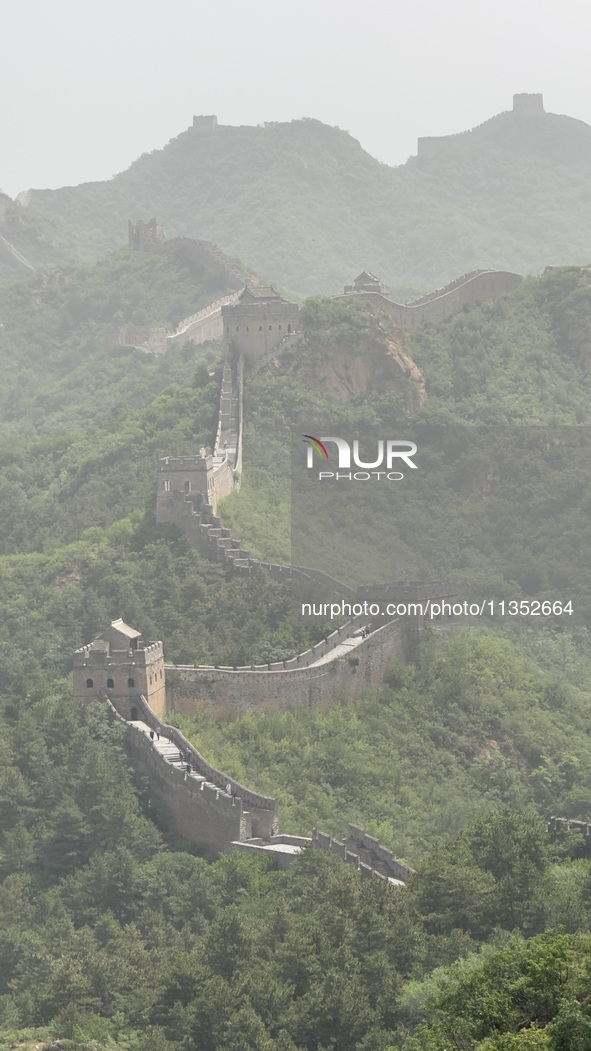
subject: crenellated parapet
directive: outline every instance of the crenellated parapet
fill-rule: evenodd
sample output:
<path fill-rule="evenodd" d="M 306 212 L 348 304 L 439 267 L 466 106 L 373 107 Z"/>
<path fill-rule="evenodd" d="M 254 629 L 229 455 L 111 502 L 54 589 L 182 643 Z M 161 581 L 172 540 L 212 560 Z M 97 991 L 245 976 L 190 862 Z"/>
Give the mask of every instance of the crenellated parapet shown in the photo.
<path fill-rule="evenodd" d="M 318 848 L 336 854 L 349 864 L 354 864 L 359 871 L 362 878 L 382 878 L 394 885 L 403 885 L 415 870 L 397 859 L 393 852 L 385 847 L 375 838 L 356 825 L 349 824 L 349 832 L 346 841 L 341 841 L 316 829 L 312 833 L 312 845 Z"/>
<path fill-rule="evenodd" d="M 510 272 L 491 269 L 477 269 L 461 276 L 445 286 L 406 304 L 397 303 L 384 294 L 370 289 L 353 289 L 333 298 L 357 297 L 367 302 L 378 310 L 388 314 L 399 326 L 413 331 L 424 323 L 437 324 L 458 313 L 465 308 L 493 300 L 515 289 L 523 279 L 520 275 Z"/>
<path fill-rule="evenodd" d="M 402 886 L 414 870 L 396 858 L 392 852 L 358 826 L 350 825 L 345 843 L 314 829 L 311 837 L 280 834 L 276 799 L 252 791 L 210 765 L 178 729 L 157 719 L 144 698 L 139 698 L 139 711 L 134 708 L 133 719 L 121 712 L 107 692 L 103 691 L 100 698 L 105 705 L 111 722 L 116 722 L 124 729 L 124 746 L 133 765 L 149 781 L 151 806 L 160 822 L 203 849 L 216 853 L 234 850 L 271 853 L 279 869 L 287 868 L 299 852 L 311 846 L 331 852 L 357 868 L 361 878 L 379 878 L 394 886 Z"/>
<path fill-rule="evenodd" d="M 180 731 L 157 720 L 144 699 L 140 698 L 132 719 L 121 714 L 119 707 L 104 691 L 101 698 L 106 705 L 111 721 L 117 721 L 125 728 L 124 745 L 132 763 L 149 781 L 152 807 L 161 822 L 188 840 L 215 853 L 221 852 L 232 840 L 247 840 L 254 835 L 268 838 L 277 832 L 277 808 L 275 800 L 249 791 L 210 766 L 184 737 Z"/>

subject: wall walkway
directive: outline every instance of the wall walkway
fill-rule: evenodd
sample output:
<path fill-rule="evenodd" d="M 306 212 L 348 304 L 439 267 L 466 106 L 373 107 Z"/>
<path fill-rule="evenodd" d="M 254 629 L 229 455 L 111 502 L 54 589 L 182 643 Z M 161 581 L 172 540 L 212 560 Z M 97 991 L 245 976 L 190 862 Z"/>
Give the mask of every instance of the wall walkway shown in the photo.
<path fill-rule="evenodd" d="M 345 298 L 356 297 L 367 301 L 377 309 L 389 314 L 397 324 L 413 331 L 424 323 L 436 324 L 459 312 L 468 306 L 475 306 L 480 303 L 492 300 L 516 288 L 523 279 L 520 275 L 509 272 L 490 269 L 473 270 L 456 279 L 441 289 L 436 290 L 407 304 L 398 304 L 381 293 L 364 291 L 344 293 L 336 298 Z"/>
<path fill-rule="evenodd" d="M 223 337 L 222 307 L 237 301 L 239 293 L 235 292 L 222 297 L 207 306 L 197 313 L 182 320 L 178 325 L 173 334 L 167 336 L 167 342 L 171 343 L 184 339 L 190 339 L 197 344 L 201 344 L 210 340 L 219 341 Z"/>
<path fill-rule="evenodd" d="M 286 868 L 303 848 L 311 845 L 336 854 L 357 867 L 362 878 L 374 877 L 385 879 L 392 885 L 402 886 L 413 870 L 360 828 L 350 824 L 347 842 L 343 843 L 315 829 L 311 838 L 279 834 L 276 800 L 253 792 L 211 766 L 177 728 L 163 723 L 156 718 L 143 697 L 138 701 L 142 718 L 128 719 L 118 711 L 115 701 L 104 690 L 102 698 L 107 707 L 110 722 L 116 721 L 125 728 L 124 745 L 132 763 L 149 780 L 151 795 L 150 801 L 160 822 L 190 841 L 213 853 L 238 849 L 257 852 L 264 851 L 272 853 L 279 868 Z"/>
<path fill-rule="evenodd" d="M 134 703 L 141 718 L 129 719 L 118 710 L 116 699 L 103 690 L 102 699 L 109 709 L 111 722 L 116 720 L 125 727 L 125 747 L 134 765 L 149 778 L 153 803 L 162 820 L 185 838 L 215 852 L 221 852 L 229 842 L 257 837 L 268 839 L 279 831 L 276 800 L 252 791 L 210 765 L 177 728 L 164 723 L 155 716 L 143 697 Z"/>
<path fill-rule="evenodd" d="M 283 710 L 299 706 L 327 710 L 339 700 L 357 700 L 369 687 L 382 681 L 385 671 L 394 657 L 403 660 L 408 657 L 406 624 L 396 619 L 380 626 L 366 637 L 352 637 L 359 623 L 351 623 L 320 642 L 311 650 L 288 661 L 268 665 L 234 668 L 165 665 L 167 708 L 185 715 L 194 714 L 196 705 L 201 704 L 219 720 L 232 720 L 250 711 Z"/>
<path fill-rule="evenodd" d="M 249 667 L 165 666 L 167 709 L 192 714 L 199 701 L 221 718 L 230 720 L 256 708 L 329 707 L 338 699 L 359 697 L 368 686 L 381 680 L 391 657 L 407 658 L 418 627 L 400 619 L 374 625 L 368 634 L 359 635 L 360 618 L 356 618 L 301 654 L 289 660 Z M 176 728 L 160 723 L 142 696 L 139 703 L 141 718 L 129 718 L 118 710 L 116 697 L 104 695 L 112 717 L 125 724 L 125 743 L 133 762 L 148 775 L 155 804 L 178 833 L 217 852 L 230 843 L 275 851 L 287 857 L 301 848 L 302 838 L 279 836 L 276 801 L 252 792 L 209 765 Z M 252 558 L 214 513 L 208 492 L 186 496 L 181 491 L 166 494 L 165 520 L 174 522 L 204 557 L 225 564 L 231 571 L 245 575 L 265 571 L 275 579 L 330 583 L 331 593 L 353 600 L 357 592 L 322 573 L 305 567 L 271 564 Z M 217 429 L 212 460 L 217 499 L 226 494 L 225 488 L 242 466 L 242 402 L 244 379 L 243 361 L 234 366 L 229 356 L 224 362 Z M 362 875 L 378 875 L 396 884 L 411 871 L 361 830 L 351 825 L 345 844 L 315 830 L 311 842 L 354 862 Z M 413 317 L 434 309 L 454 312 L 466 299 L 466 287 L 482 290 L 482 277 L 490 271 L 476 271 L 404 308 L 375 293 L 357 293 L 389 304 L 389 309 L 410 311 Z M 235 294 L 217 301 L 182 323 L 172 338 L 201 336 L 221 320 L 221 306 L 238 298 Z M 301 338 L 301 333 L 290 334 L 267 355 L 271 360 Z M 408 598 L 406 586 L 392 585 L 393 593 Z M 440 586 L 426 590 L 433 596 L 450 593 Z"/>

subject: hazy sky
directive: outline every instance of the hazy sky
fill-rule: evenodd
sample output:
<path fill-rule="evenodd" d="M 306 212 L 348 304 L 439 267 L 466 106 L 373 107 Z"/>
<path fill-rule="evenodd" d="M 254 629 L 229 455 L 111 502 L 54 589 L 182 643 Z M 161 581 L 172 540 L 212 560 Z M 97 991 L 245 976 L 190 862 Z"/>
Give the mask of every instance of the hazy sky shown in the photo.
<path fill-rule="evenodd" d="M 193 114 L 215 113 L 222 124 L 253 124 L 310 116 L 350 131 L 372 155 L 390 164 L 402 163 L 416 151 L 416 136 L 446 134 L 468 128 L 511 106 L 515 92 L 543 92 L 546 110 L 591 121 L 590 3 L 586 0 L 447 0 L 409 0 L 404 4 L 391 0 L 303 0 L 289 5 L 285 0 L 166 0 L 0 0 L 0 187 L 12 196 L 29 187 L 53 187 L 108 177 L 124 169 L 141 154 L 163 146 L 190 125 Z"/>

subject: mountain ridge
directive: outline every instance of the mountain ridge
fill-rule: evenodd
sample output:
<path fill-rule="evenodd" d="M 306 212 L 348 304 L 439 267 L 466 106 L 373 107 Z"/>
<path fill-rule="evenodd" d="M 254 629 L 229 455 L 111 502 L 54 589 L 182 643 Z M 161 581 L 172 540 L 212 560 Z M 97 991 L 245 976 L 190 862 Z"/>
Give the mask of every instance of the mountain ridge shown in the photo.
<path fill-rule="evenodd" d="M 419 154 L 394 169 L 372 158 L 350 134 L 311 118 L 255 127 L 217 125 L 212 118 L 208 130 L 198 121 L 155 152 L 143 155 L 111 180 L 52 190 L 29 190 L 19 198 L 30 219 L 45 219 L 67 230 L 80 258 L 94 259 L 122 243 L 127 220 L 156 215 L 171 237 L 181 235 L 214 241 L 262 275 L 302 294 L 335 292 L 363 266 L 377 273 L 403 298 L 443 284 L 458 273 L 483 265 L 524 273 L 540 270 L 549 263 L 587 264 L 591 237 L 591 197 L 586 176 L 591 163 L 591 129 L 581 121 L 539 111 L 524 116 L 518 104 L 515 110 L 496 115 L 473 130 L 451 136 L 419 140 Z"/>

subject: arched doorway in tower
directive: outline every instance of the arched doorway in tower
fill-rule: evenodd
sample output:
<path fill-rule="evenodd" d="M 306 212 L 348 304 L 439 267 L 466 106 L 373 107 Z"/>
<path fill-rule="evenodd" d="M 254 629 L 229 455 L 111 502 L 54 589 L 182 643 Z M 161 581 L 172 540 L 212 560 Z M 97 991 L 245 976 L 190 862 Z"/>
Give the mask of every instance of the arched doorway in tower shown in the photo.
<path fill-rule="evenodd" d="M 138 714 L 136 706 L 132 706 L 130 712 L 130 720 L 133 721 L 137 721 L 138 719 Z"/>

